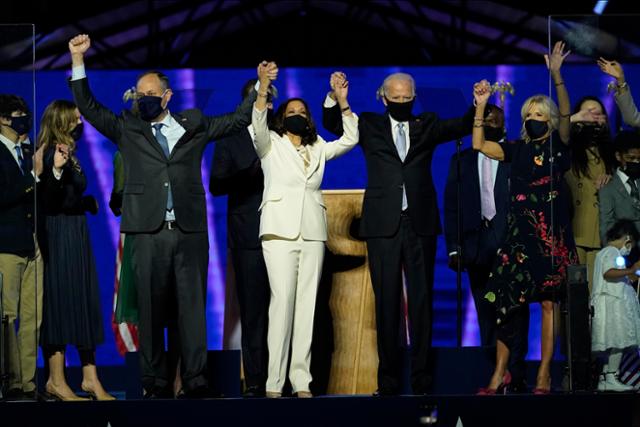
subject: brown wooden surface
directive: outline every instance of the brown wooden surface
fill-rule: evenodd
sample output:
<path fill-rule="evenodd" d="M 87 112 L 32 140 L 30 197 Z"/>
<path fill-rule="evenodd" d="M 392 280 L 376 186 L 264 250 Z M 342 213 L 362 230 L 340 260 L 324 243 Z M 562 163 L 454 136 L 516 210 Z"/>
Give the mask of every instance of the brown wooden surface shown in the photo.
<path fill-rule="evenodd" d="M 352 269 L 334 274 L 329 304 L 333 319 L 334 345 L 328 389 L 328 394 L 369 394 L 374 392 L 378 386 L 376 377 L 378 360 L 377 356 L 374 300 L 366 256 L 366 244 L 350 236 L 350 227 L 353 220 L 361 216 L 364 190 L 324 190 L 323 195 L 327 208 L 328 230 L 327 249 L 337 256 L 365 256 L 364 264 Z"/>

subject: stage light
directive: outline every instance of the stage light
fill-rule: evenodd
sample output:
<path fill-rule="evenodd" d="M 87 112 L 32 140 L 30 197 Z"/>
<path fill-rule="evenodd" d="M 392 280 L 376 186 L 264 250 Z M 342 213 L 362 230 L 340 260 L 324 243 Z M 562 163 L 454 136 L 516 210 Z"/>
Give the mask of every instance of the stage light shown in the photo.
<path fill-rule="evenodd" d="M 601 15 L 606 7 L 608 3 L 608 0 L 598 0 L 595 5 L 593 9 L 593 12 L 598 15 Z"/>

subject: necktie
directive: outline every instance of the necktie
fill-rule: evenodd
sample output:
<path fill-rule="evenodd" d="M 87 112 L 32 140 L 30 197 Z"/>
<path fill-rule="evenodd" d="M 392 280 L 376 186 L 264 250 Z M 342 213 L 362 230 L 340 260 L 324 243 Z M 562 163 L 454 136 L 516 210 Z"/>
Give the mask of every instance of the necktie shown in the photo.
<path fill-rule="evenodd" d="M 398 123 L 397 128 L 397 132 L 396 139 L 395 143 L 399 157 L 404 162 L 406 155 L 407 151 L 406 146 L 406 136 L 403 123 Z M 408 205 L 405 188 L 403 183 L 402 194 L 402 209 L 403 211 L 407 209 Z"/>
<path fill-rule="evenodd" d="M 22 152 L 22 150 L 19 144 L 16 144 L 15 147 L 16 152 L 19 166 L 22 173 L 24 176 L 25 171 L 24 170 L 24 160 Z"/>
<path fill-rule="evenodd" d="M 157 141 L 161 147 L 166 157 L 169 158 L 170 152 L 167 139 L 165 135 L 163 135 L 161 129 L 163 125 L 162 123 L 157 123 L 151 126 L 156 130 L 155 137 Z M 173 203 L 172 192 L 170 183 L 169 182 L 168 190 L 166 206 L 166 210 L 169 211 L 173 209 Z"/>
<path fill-rule="evenodd" d="M 493 189 L 494 185 L 493 181 L 492 162 L 490 158 L 483 155 L 482 158 L 482 172 L 481 176 L 482 180 L 481 191 L 481 215 L 488 220 L 490 220 L 495 216 L 496 212 L 495 202 Z"/>
<path fill-rule="evenodd" d="M 630 186 L 631 189 L 630 196 L 636 200 L 640 200 L 640 193 L 637 185 L 634 179 L 630 178 L 626 181 Z"/>

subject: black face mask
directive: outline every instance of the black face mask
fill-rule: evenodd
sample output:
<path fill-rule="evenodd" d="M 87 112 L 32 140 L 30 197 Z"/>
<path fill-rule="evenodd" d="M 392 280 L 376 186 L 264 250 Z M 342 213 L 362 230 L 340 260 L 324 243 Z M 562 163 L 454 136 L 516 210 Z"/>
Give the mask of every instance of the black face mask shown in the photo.
<path fill-rule="evenodd" d="M 165 110 L 162 106 L 162 97 L 158 96 L 141 96 L 137 101 L 137 109 L 141 119 L 145 121 L 151 121 L 160 115 Z"/>
<path fill-rule="evenodd" d="M 640 163 L 632 162 L 627 162 L 623 171 L 626 175 L 635 180 L 640 179 Z"/>
<path fill-rule="evenodd" d="M 14 117 L 10 117 L 11 121 L 10 127 L 19 135 L 24 135 L 28 133 L 31 129 L 32 125 L 32 119 L 31 115 L 24 115 L 26 116 Z"/>
<path fill-rule="evenodd" d="M 528 119 L 525 123 L 525 129 L 527 134 L 531 140 L 536 140 L 546 135 L 549 129 L 547 121 L 541 121 L 532 119 Z"/>
<path fill-rule="evenodd" d="M 484 126 L 484 133 L 485 139 L 490 141 L 497 142 L 501 141 L 504 137 L 505 133 L 503 128 L 499 128 L 488 126 Z"/>
<path fill-rule="evenodd" d="M 72 140 L 77 141 L 82 137 L 84 128 L 83 123 L 78 123 L 70 132 L 70 136 L 74 139 Z"/>
<path fill-rule="evenodd" d="M 412 117 L 412 111 L 415 99 L 407 102 L 401 103 L 391 101 L 385 97 L 386 103 L 387 101 L 386 109 L 389 115 L 394 119 L 399 122 L 405 122 L 409 121 Z"/>
<path fill-rule="evenodd" d="M 298 114 L 290 116 L 284 118 L 283 123 L 285 130 L 295 135 L 302 136 L 306 136 L 310 131 L 309 123 L 305 117 L 301 115 Z"/>

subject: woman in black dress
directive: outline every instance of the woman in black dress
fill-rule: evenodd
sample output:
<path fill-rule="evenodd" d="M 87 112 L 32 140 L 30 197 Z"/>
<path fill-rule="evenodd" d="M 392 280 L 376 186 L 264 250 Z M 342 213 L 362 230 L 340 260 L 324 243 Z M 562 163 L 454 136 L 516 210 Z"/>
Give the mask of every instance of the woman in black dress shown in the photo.
<path fill-rule="evenodd" d="M 86 189 L 86 178 L 78 161 L 74 154 L 76 141 L 82 136 L 82 122 L 78 109 L 70 101 L 58 100 L 48 105 L 42 117 L 38 145 L 44 149 L 44 171 L 41 177 L 42 182 L 41 203 L 46 222 L 45 247 L 44 299 L 41 344 L 49 369 L 49 376 L 46 385 L 46 393 L 59 400 L 82 400 L 69 387 L 64 376 L 65 354 L 66 344 L 77 346 L 81 360 L 83 377 L 81 389 L 97 400 L 114 400 L 105 390 L 98 379 L 95 361 L 95 347 L 104 340 L 97 275 L 90 243 L 85 212 L 97 213 L 97 204 L 93 196 L 83 196 Z"/>
<path fill-rule="evenodd" d="M 550 363 L 553 354 L 554 304 L 558 300 L 560 287 L 565 282 L 567 265 L 578 262 L 569 219 L 568 201 L 563 186 L 563 176 L 570 166 L 568 147 L 570 131 L 570 110 L 569 97 L 560 73 L 562 62 L 569 52 L 564 53 L 564 43 L 558 42 L 545 58 L 555 85 L 559 107 L 546 95 L 536 95 L 526 100 L 521 111 L 523 123 L 521 140 L 502 145 L 484 139 L 483 124 L 484 110 L 491 91 L 485 80 L 475 88 L 478 102 L 473 132 L 473 148 L 492 158 L 512 163 L 511 184 L 511 207 L 507 236 L 492 271 L 486 296 L 487 300 L 495 305 L 498 318 L 498 333 L 496 367 L 488 387 L 480 394 L 494 394 L 503 390 L 510 346 L 518 329 L 510 321 L 515 311 L 525 304 L 540 302 L 542 307 L 541 359 L 534 394 L 548 394 L 551 389 Z"/>

